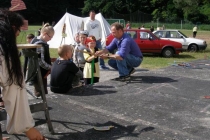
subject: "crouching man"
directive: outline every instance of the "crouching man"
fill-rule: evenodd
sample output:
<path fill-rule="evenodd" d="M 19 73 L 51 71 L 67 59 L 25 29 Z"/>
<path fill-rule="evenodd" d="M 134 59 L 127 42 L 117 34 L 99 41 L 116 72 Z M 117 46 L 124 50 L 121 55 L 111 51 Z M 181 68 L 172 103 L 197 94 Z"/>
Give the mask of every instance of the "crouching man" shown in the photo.
<path fill-rule="evenodd" d="M 97 55 L 102 58 L 105 59 L 105 58 L 109 58 L 108 64 L 113 68 L 119 71 L 119 78 L 114 79 L 116 80 L 121 81 L 126 81 L 130 80 L 130 75 L 134 73 L 135 72 L 135 68 L 133 67 L 137 67 L 140 66 L 140 65 L 143 60 L 143 56 L 140 49 L 137 44 L 128 34 L 124 33 L 122 24 L 117 23 L 113 23 L 111 26 L 111 32 L 114 37 L 115 37 L 109 45 L 104 49 L 100 51 L 97 51 L 96 54 Z M 113 51 L 117 50 L 115 54 L 109 54 L 109 52 L 115 52 Z"/>

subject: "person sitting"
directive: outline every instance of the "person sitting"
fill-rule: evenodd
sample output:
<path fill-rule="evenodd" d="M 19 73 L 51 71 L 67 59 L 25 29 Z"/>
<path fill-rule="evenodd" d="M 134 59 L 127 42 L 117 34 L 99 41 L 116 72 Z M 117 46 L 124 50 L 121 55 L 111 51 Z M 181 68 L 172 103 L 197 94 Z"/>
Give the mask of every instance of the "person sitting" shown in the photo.
<path fill-rule="evenodd" d="M 57 93 L 67 93 L 71 88 L 72 90 L 72 85 L 75 86 L 81 86 L 81 85 L 79 81 L 83 74 L 82 73 L 76 65 L 71 61 L 70 60 L 72 57 L 73 52 L 74 48 L 72 45 L 61 45 L 58 49 L 58 54 L 60 58 L 55 61 L 52 66 L 51 71 L 50 88 L 52 92 Z"/>

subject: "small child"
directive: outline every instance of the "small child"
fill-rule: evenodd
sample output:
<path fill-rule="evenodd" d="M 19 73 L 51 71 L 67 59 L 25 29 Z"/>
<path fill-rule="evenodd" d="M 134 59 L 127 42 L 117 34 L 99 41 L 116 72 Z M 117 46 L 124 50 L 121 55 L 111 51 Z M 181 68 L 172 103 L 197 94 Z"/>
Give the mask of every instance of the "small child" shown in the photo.
<path fill-rule="evenodd" d="M 83 53 L 83 50 L 86 49 L 86 45 L 85 43 L 88 35 L 88 31 L 80 31 L 79 34 L 79 39 L 80 43 L 75 46 L 73 57 L 73 61 L 76 65 L 76 67 L 77 65 L 82 72 L 83 72 L 84 66 L 86 61 L 85 61 Z M 83 80 L 83 77 L 80 79 Z"/>
<path fill-rule="evenodd" d="M 77 32 L 74 37 L 74 45 L 72 46 L 77 47 L 75 46 L 79 45 L 80 41 L 79 36 L 79 32 Z"/>
<path fill-rule="evenodd" d="M 40 67 L 41 73 L 43 84 L 44 89 L 46 94 L 48 94 L 47 85 L 47 76 L 49 73 L 51 69 L 51 61 L 49 49 L 49 45 L 46 43 L 51 40 L 54 35 L 54 31 L 53 27 L 48 24 L 50 23 L 46 23 L 42 28 L 40 32 L 40 36 L 34 38 L 31 42 L 31 43 L 36 44 L 38 44 L 42 46 L 41 48 L 37 48 L 36 51 L 39 55 L 38 56 L 38 62 Z M 40 95 L 41 97 L 41 86 L 40 88 L 39 83 L 36 77 L 34 80 L 34 88 L 35 96 L 39 97 Z"/>
<path fill-rule="evenodd" d="M 97 50 L 98 52 L 98 48 L 96 48 L 96 38 L 93 36 L 89 36 L 86 41 L 87 47 L 84 51 L 84 57 L 86 61 L 84 68 L 83 74 L 84 76 L 84 81 L 85 85 L 91 84 L 99 82 L 99 68 L 98 57 L 95 55 L 94 55 Z"/>
<path fill-rule="evenodd" d="M 26 36 L 26 40 L 28 44 L 30 44 L 32 39 L 35 37 L 34 34 L 29 34 Z"/>
<path fill-rule="evenodd" d="M 82 73 L 76 65 L 71 61 L 69 60 L 72 58 L 73 52 L 74 49 L 72 45 L 63 45 L 58 48 L 58 54 L 60 58 L 56 60 L 53 64 L 51 71 L 51 75 L 50 86 L 51 91 L 57 93 L 66 93 L 72 88 L 72 84 L 75 86 L 81 86 L 81 85 L 79 81 L 83 74 Z"/>

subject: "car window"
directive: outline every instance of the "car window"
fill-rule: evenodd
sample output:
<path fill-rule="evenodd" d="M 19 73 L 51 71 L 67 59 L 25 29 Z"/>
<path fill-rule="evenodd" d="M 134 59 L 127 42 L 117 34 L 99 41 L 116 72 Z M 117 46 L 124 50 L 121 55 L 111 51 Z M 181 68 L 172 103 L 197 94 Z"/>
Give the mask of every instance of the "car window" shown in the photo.
<path fill-rule="evenodd" d="M 186 37 L 184 38 L 188 38 L 185 34 L 180 31 L 178 31 L 180 35 Z"/>
<path fill-rule="evenodd" d="M 171 38 L 171 36 L 170 31 L 166 31 L 165 34 L 165 38 Z"/>
<path fill-rule="evenodd" d="M 150 36 L 151 35 L 147 32 L 141 31 L 140 34 L 140 39 L 148 39 Z"/>
<path fill-rule="evenodd" d="M 155 34 L 156 36 L 162 38 L 166 38 L 166 31 L 157 31 Z"/>
<path fill-rule="evenodd" d="M 177 31 L 170 31 L 171 38 L 181 38 L 181 37 L 178 33 Z"/>
<path fill-rule="evenodd" d="M 137 32 L 135 31 L 125 31 L 125 33 L 127 33 L 131 38 L 136 39 L 137 37 Z"/>

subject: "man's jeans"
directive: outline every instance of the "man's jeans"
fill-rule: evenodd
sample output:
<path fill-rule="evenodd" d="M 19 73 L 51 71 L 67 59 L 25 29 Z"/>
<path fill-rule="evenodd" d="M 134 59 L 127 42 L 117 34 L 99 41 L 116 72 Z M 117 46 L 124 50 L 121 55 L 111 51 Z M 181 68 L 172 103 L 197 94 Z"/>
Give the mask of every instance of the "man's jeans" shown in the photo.
<path fill-rule="evenodd" d="M 108 62 L 109 66 L 110 66 L 115 69 L 119 71 L 119 75 L 121 76 L 125 76 L 129 75 L 129 74 L 133 67 L 138 67 L 141 63 L 143 59 L 139 57 L 134 56 L 134 55 L 129 54 L 122 60 L 118 60 L 110 59 Z"/>
<path fill-rule="evenodd" d="M 101 41 L 96 41 L 96 48 L 99 48 L 97 49 L 102 50 L 102 48 Z M 100 66 L 104 66 L 105 64 L 103 59 L 99 58 Z"/>

